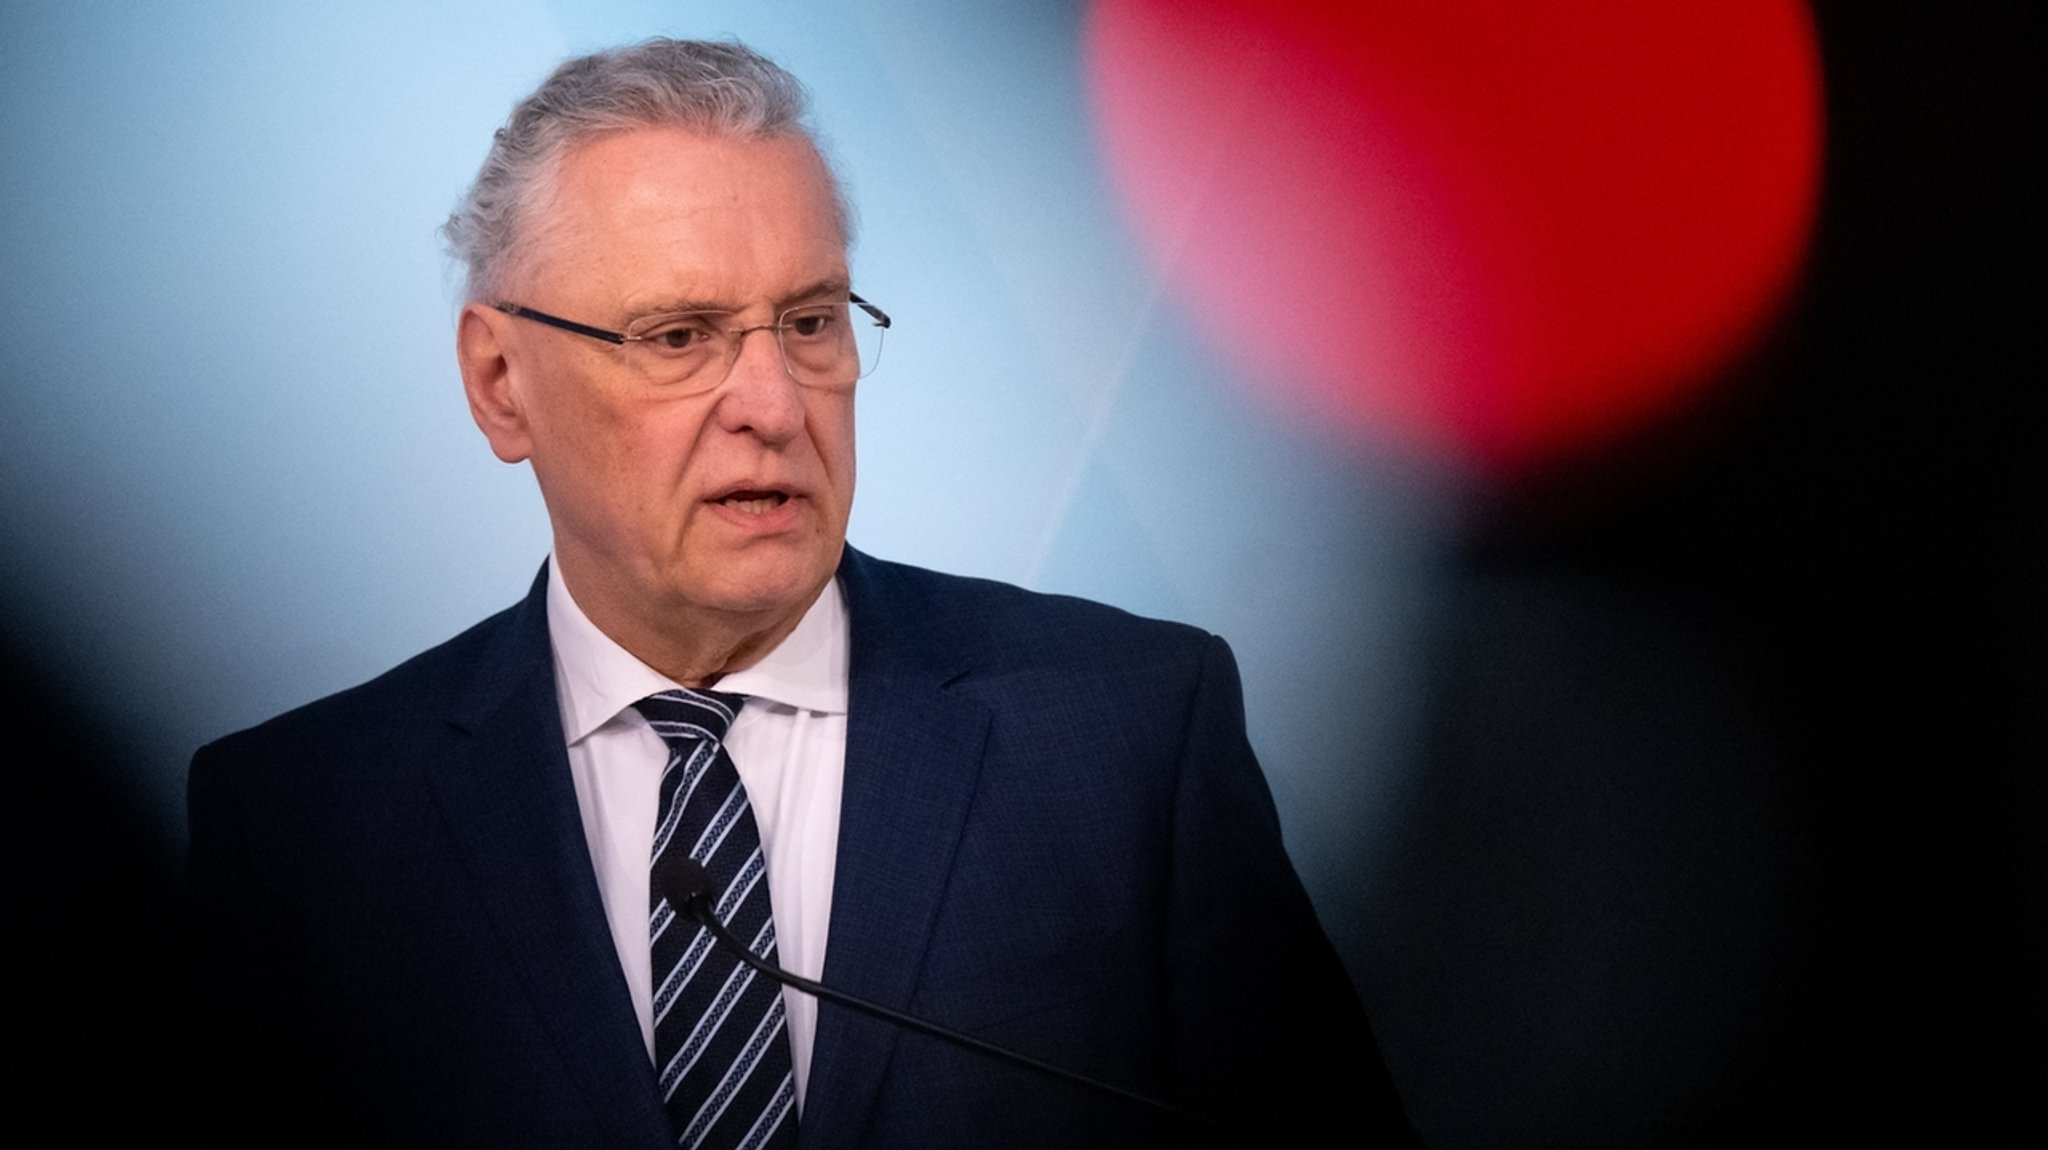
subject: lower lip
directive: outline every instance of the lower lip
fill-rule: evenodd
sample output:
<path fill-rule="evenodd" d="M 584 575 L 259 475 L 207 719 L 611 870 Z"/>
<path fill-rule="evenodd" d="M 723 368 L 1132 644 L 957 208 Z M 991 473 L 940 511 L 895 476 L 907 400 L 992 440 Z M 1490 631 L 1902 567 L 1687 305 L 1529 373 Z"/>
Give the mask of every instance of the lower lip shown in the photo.
<path fill-rule="evenodd" d="M 771 534 L 785 531 L 796 525 L 802 513 L 803 499 L 793 496 L 765 511 L 755 513 L 716 500 L 707 504 L 718 519 L 752 533 Z"/>

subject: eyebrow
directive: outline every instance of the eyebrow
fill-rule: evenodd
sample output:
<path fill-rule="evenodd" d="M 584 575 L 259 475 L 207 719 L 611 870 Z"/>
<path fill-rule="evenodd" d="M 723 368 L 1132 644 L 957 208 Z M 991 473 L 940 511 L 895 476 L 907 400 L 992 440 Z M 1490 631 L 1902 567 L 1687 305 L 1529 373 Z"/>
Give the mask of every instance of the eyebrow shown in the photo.
<path fill-rule="evenodd" d="M 637 322 L 648 317 L 700 312 L 731 314 L 743 309 L 725 300 L 700 299 L 683 297 L 665 300 L 655 305 L 637 309 L 628 318 L 628 322 Z M 843 276 L 833 276 L 807 284 L 770 302 L 777 312 L 823 296 L 847 297 L 851 295 L 849 278 Z"/>

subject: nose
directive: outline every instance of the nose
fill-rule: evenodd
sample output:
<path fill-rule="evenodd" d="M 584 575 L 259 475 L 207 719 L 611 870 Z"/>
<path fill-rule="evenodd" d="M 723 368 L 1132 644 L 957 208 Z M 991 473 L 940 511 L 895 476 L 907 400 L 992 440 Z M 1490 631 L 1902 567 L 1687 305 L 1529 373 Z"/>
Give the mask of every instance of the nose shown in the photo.
<path fill-rule="evenodd" d="M 739 329 L 732 334 L 737 343 L 734 362 L 720 391 L 716 412 L 721 428 L 734 433 L 751 433 L 770 443 L 782 443 L 796 436 L 802 429 L 805 414 L 800 387 L 787 370 L 773 324 Z"/>

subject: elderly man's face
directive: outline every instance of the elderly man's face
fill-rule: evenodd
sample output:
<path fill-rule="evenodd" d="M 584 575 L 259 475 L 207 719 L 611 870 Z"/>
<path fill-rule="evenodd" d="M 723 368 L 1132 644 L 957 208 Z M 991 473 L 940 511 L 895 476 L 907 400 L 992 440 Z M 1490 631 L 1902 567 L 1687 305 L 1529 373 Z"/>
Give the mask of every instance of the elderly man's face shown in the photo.
<path fill-rule="evenodd" d="M 786 371 L 772 331 L 748 335 L 724 384 L 706 393 L 679 397 L 648 386 L 615 346 L 538 325 L 492 320 L 510 417 L 477 416 L 501 458 L 530 458 L 551 514 L 561 575 L 591 618 L 637 654 L 666 630 L 714 618 L 731 625 L 771 629 L 795 622 L 831 577 L 841 554 L 854 485 L 853 394 L 799 386 Z M 543 196 L 525 254 L 512 272 L 505 294 L 522 305 L 619 331 L 648 315 L 686 310 L 732 311 L 734 326 L 774 323 L 783 308 L 847 293 L 848 273 L 829 177 L 813 148 L 803 139 L 719 140 L 673 129 L 643 129 L 599 139 L 567 157 L 552 197 Z"/>

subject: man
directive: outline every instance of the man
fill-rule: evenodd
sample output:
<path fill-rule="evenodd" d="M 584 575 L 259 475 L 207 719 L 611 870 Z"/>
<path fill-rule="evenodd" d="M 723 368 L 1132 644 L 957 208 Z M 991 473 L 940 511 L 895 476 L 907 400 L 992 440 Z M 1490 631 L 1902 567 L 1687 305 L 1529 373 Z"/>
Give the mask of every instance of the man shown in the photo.
<path fill-rule="evenodd" d="M 379 678 L 201 750 L 191 780 L 192 867 L 208 1018 L 221 1024 L 214 1115 L 393 1141 L 563 1145 L 1060 1146 L 1174 1143 L 1204 1137 L 1403 1128 L 1356 1001 L 1281 850 L 1272 806 L 1244 735 L 1236 670 L 1220 639 L 1102 607 L 883 563 L 843 545 L 854 480 L 853 393 L 885 314 L 853 293 L 845 257 L 848 212 L 804 124 L 801 86 L 740 45 L 659 41 L 567 63 L 512 115 L 448 231 L 470 274 L 456 345 L 472 415 L 500 459 L 531 462 L 551 516 L 555 551 L 525 602 Z M 703 862 L 720 912 L 758 954 L 806 976 L 1177 1107 L 1178 1117 L 872 1021 L 754 976 L 685 921 L 684 858 Z"/>

